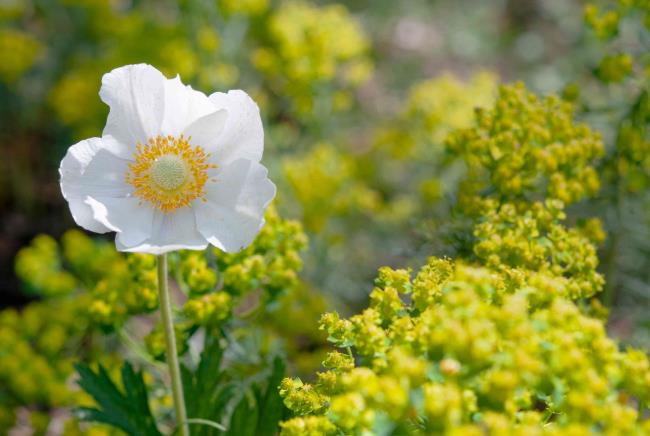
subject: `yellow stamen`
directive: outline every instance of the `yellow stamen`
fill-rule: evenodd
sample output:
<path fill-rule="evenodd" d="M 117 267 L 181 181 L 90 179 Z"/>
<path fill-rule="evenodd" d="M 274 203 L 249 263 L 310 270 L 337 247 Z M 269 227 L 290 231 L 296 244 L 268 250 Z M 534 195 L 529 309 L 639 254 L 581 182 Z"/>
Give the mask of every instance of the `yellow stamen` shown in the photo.
<path fill-rule="evenodd" d="M 188 205 L 197 198 L 204 198 L 205 193 L 204 189 L 205 183 L 209 180 L 208 171 L 217 166 L 206 162 L 209 156 L 202 147 L 189 145 L 189 139 L 181 135 L 177 138 L 171 136 L 150 138 L 145 145 L 137 144 L 134 163 L 129 164 L 129 170 L 126 175 L 126 182 L 135 188 L 134 195 L 150 203 L 158 209 L 166 213 Z"/>

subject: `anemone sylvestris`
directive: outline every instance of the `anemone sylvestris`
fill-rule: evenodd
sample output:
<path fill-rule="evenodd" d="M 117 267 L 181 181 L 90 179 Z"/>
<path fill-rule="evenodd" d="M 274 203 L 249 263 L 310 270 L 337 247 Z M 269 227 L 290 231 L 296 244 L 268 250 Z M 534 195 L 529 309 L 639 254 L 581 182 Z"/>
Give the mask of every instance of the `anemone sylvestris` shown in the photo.
<path fill-rule="evenodd" d="M 209 243 L 227 252 L 237 251 L 250 244 L 264 224 L 264 212 L 275 194 L 275 186 L 268 178 L 266 168 L 260 164 L 263 151 L 263 128 L 258 107 L 244 91 L 217 92 L 208 96 L 183 84 L 178 77 L 169 80 L 153 66 L 141 64 L 120 67 L 104 75 L 99 96 L 111 109 L 101 138 L 86 139 L 70 147 L 60 166 L 61 188 L 76 223 L 88 230 L 99 233 L 116 232 L 117 250 L 158 254 L 178 249 L 205 249 Z"/>

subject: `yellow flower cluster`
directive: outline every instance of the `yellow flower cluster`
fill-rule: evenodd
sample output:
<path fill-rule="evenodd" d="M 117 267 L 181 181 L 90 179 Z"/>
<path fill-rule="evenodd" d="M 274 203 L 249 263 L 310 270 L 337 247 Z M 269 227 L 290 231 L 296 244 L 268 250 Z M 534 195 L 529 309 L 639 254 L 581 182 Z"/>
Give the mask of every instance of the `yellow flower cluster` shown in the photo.
<path fill-rule="evenodd" d="M 644 352 L 633 350 L 622 351 L 606 332 L 599 307 L 585 308 L 575 301 L 592 295 L 602 287 L 602 278 L 596 273 L 597 259 L 593 244 L 603 237 L 598 221 L 591 220 L 576 228 L 564 228 L 563 191 L 553 187 L 552 180 L 562 176 L 567 185 L 588 180 L 593 184 L 570 192 L 568 202 L 592 193 L 599 186 L 590 162 L 603 151 L 600 139 L 584 126 L 572 124 L 570 108 L 552 97 L 541 101 L 518 86 L 502 88 L 492 111 L 478 110 L 476 127 L 451 133 L 450 148 L 461 151 L 479 188 L 471 192 L 475 202 L 480 203 L 482 216 L 474 221 L 474 256 L 468 261 L 432 258 L 412 277 L 411 270 L 381 268 L 367 309 L 345 320 L 336 313 L 323 314 L 319 327 L 328 334 L 328 340 L 342 351 L 329 354 L 315 383 L 307 384 L 298 379 L 284 379 L 280 392 L 295 416 L 282 424 L 283 434 L 450 434 L 646 434 L 650 429 L 646 406 L 650 398 L 650 364 Z M 522 177 L 515 190 L 505 176 L 509 171 Z"/>
<path fill-rule="evenodd" d="M 636 303 L 634 296 L 636 281 L 645 278 L 647 267 L 642 261 L 636 267 L 628 268 L 629 262 L 623 259 L 640 259 L 645 257 L 647 250 L 638 229 L 647 227 L 647 217 L 640 217 L 627 211 L 637 208 L 644 209 L 650 181 L 650 137 L 648 129 L 650 114 L 650 100 L 648 96 L 650 81 L 650 59 L 645 41 L 650 37 L 650 3 L 646 0 L 592 0 L 585 7 L 585 21 L 598 41 L 598 53 L 601 59 L 588 66 L 595 80 L 586 83 L 580 102 L 584 117 L 598 123 L 604 130 L 607 141 L 607 153 L 598 170 L 603 176 L 603 193 L 592 205 L 597 205 L 611 238 L 606 243 L 603 270 L 607 272 L 607 283 L 602 299 L 607 306 L 614 305 L 617 311 L 627 314 Z"/>
<path fill-rule="evenodd" d="M 102 241 L 95 241 L 79 230 L 70 230 L 62 236 L 63 258 L 79 281 L 90 294 L 92 300 L 87 310 L 95 323 L 105 327 L 120 326 L 131 316 L 151 312 L 157 308 L 157 278 L 155 268 L 155 260 L 153 256 L 141 254 L 130 254 L 123 256 L 116 252 L 112 244 Z"/>
<path fill-rule="evenodd" d="M 336 426 L 326 418 L 322 416 L 307 416 L 303 418 L 293 419 L 281 423 L 282 435 L 287 436 L 320 436 L 324 435 L 337 434 Z"/>
<path fill-rule="evenodd" d="M 185 316 L 193 321 L 196 325 L 203 326 L 211 325 L 222 321 L 229 317 L 232 309 L 232 299 L 231 295 L 225 292 L 215 292 L 198 298 L 190 299 L 184 306 L 183 310 Z"/>
<path fill-rule="evenodd" d="M 6 0 L 0 4 L 0 20 L 7 20 L 14 19 L 20 16 L 24 12 L 27 5 L 25 1 L 21 0 Z"/>
<path fill-rule="evenodd" d="M 561 294 L 548 295 L 545 287 L 554 287 L 552 276 L 538 288 L 533 280 L 512 288 L 510 275 L 488 268 L 481 268 L 439 259 L 431 259 L 412 281 L 405 270 L 382 270 L 369 308 L 347 320 L 341 319 L 334 313 L 324 315 L 321 325 L 336 346 L 355 349 L 357 365 L 346 354 L 337 354 L 325 360 L 326 372 L 318 374 L 318 383 L 311 385 L 289 379 L 284 380 L 280 391 L 287 406 L 299 416 L 283 424 L 283 434 L 297 434 L 298 429 L 312 429 L 313 434 L 336 434 L 336 430 L 349 434 L 379 433 L 387 429 L 404 431 L 409 427 L 414 434 L 482 434 L 483 428 L 494 434 L 559 434 L 572 428 L 580 434 L 589 434 L 591 428 L 600 428 L 604 433 L 620 431 L 626 434 L 641 434 L 650 427 L 636 407 L 650 400 L 650 367 L 646 355 L 638 350 L 620 351 L 614 341 L 608 338 L 602 321 L 584 314 L 576 304 Z M 456 433 L 462 429 L 470 433 Z"/>
<path fill-rule="evenodd" d="M 47 298 L 42 302 L 32 303 L 19 312 L 10 308 L 0 313 L 0 434 L 15 424 L 14 409 L 37 404 L 45 411 L 66 406 L 77 400 L 69 382 L 72 366 L 81 353 L 92 360 L 98 343 L 90 339 L 98 327 L 103 331 L 120 330 L 132 317 L 156 310 L 158 302 L 155 256 L 117 253 L 111 242 L 91 239 L 82 231 L 72 230 L 64 233 L 60 243 L 48 236 L 42 235 L 20 251 L 16 260 L 16 273 L 33 293 Z M 271 302 L 292 292 L 298 283 L 297 273 L 303 264 L 298 253 L 308 243 L 299 223 L 282 219 L 272 206 L 267 212 L 266 224 L 253 244 L 240 253 L 226 254 L 216 249 L 203 251 L 184 251 L 170 255 L 170 271 L 175 283 L 187 297 L 177 313 L 178 321 L 175 325 L 179 353 L 187 351 L 189 338 L 199 327 L 214 328 L 230 319 L 235 311 L 237 316 L 252 311 L 250 301 L 257 299 L 259 312 L 269 312 L 262 322 L 271 320 Z M 156 325 L 144 338 L 147 352 L 156 359 L 164 359 L 165 343 L 160 325 Z M 33 417 L 41 417 L 45 429 L 50 419 L 47 413 Z M 292 335 L 299 325 L 285 326 Z M 323 311 L 323 304 L 318 304 L 318 310 Z M 265 333 L 274 336 L 270 328 Z M 295 354 L 306 352 L 296 349 Z"/>
<path fill-rule="evenodd" d="M 22 249 L 17 255 L 15 261 L 15 269 L 17 276 L 21 278 L 26 290 L 31 293 L 47 297 L 67 294 L 73 291 L 77 284 L 75 278 L 68 272 L 63 269 L 57 241 L 48 235 L 40 235 L 33 240 L 30 246 Z"/>
<path fill-rule="evenodd" d="M 158 323 L 144 338 L 144 342 L 147 352 L 155 359 L 164 361 L 166 357 L 166 342 L 162 324 Z M 187 351 L 188 347 L 187 341 L 189 337 L 187 332 L 189 325 L 177 323 L 174 327 L 177 351 L 181 355 Z"/>
<path fill-rule="evenodd" d="M 633 15 L 643 19 L 643 23 L 646 28 L 650 28 L 650 4 L 645 0 L 619 0 L 609 1 L 592 2 L 585 5 L 584 14 L 586 23 L 595 33 L 601 40 L 609 40 L 618 36 L 621 19 L 627 15 Z M 601 7 L 596 3 L 604 3 L 606 7 Z"/>
<path fill-rule="evenodd" d="M 157 308 L 157 304 L 155 260 L 153 256 L 139 254 L 119 255 L 111 244 L 103 241 L 94 241 L 79 230 L 70 230 L 63 235 L 60 246 L 54 239 L 46 235 L 40 235 L 33 240 L 30 246 L 23 248 L 16 257 L 16 274 L 33 292 L 46 297 L 70 293 L 76 290 L 86 290 L 90 295 L 90 301 L 87 310 L 94 322 L 105 327 L 120 325 L 131 315 L 149 312 Z M 70 267 L 66 270 L 61 267 L 64 263 Z"/>
<path fill-rule="evenodd" d="M 7 27 L 0 29 L 0 80 L 10 84 L 14 82 L 31 69 L 44 49 L 42 45 L 32 34 L 12 29 Z"/>
<path fill-rule="evenodd" d="M 589 297 L 602 290 L 603 278 L 596 271 L 598 260 L 596 249 L 590 242 L 585 231 L 578 229 L 567 229 L 561 223 L 565 216 L 562 203 L 558 200 L 548 200 L 544 203 L 536 202 L 531 204 L 523 203 L 516 204 L 506 203 L 500 205 L 492 201 L 486 201 L 490 205 L 483 220 L 476 225 L 474 231 L 475 238 L 474 253 L 486 265 L 496 270 L 513 274 L 512 280 L 520 286 L 523 280 L 534 280 L 540 290 L 545 286 L 537 281 L 552 283 L 549 292 L 565 296 L 572 299 Z M 527 271 L 524 278 L 523 270 Z"/>
<path fill-rule="evenodd" d="M 602 11 L 600 7 L 592 3 L 585 5 L 584 15 L 586 23 L 591 27 L 599 38 L 605 40 L 615 36 L 618 32 L 618 28 L 620 20 L 620 15 L 618 10 L 612 10 Z"/>
<path fill-rule="evenodd" d="M 81 299 L 62 297 L 47 302 L 32 303 L 20 311 L 8 308 L 0 313 L 0 433 L 5 434 L 15 423 L 14 409 L 22 406 L 38 404 L 42 410 L 69 405 L 73 399 L 73 393 L 69 390 L 68 381 L 74 362 L 79 358 L 74 354 L 80 345 L 88 324 L 88 317 L 85 308 L 88 302 L 86 298 Z"/>
<path fill-rule="evenodd" d="M 215 269 L 211 268 L 206 257 L 203 253 L 195 251 L 186 251 L 180 253 L 179 271 L 181 275 L 181 282 L 187 285 L 189 291 L 194 295 L 202 295 L 214 290 L 217 283 L 217 273 Z"/>
<path fill-rule="evenodd" d="M 492 73 L 482 72 L 474 75 L 466 83 L 449 74 L 424 81 L 412 87 L 406 101 L 395 118 L 375 131 L 373 149 L 364 158 L 364 167 L 373 168 L 371 175 L 377 179 L 373 184 L 383 187 L 383 191 L 387 192 L 390 202 L 404 203 L 403 193 L 408 192 L 411 207 L 410 216 L 415 210 L 430 211 L 431 205 L 443 197 L 446 173 L 449 168 L 444 155 L 444 140 L 451 130 L 471 127 L 474 117 L 474 109 L 478 107 L 489 107 L 493 103 L 497 87 L 497 79 Z M 397 209 L 403 209 L 401 203 Z"/>
<path fill-rule="evenodd" d="M 488 72 L 481 72 L 474 75 L 465 83 L 451 74 L 444 74 L 438 77 L 424 81 L 413 86 L 409 92 L 407 99 L 396 120 L 387 127 L 378 129 L 376 136 L 376 147 L 386 150 L 393 159 L 432 159 L 441 149 L 441 144 L 451 130 L 470 127 L 474 119 L 474 109 L 478 107 L 489 107 L 494 100 L 497 86 L 496 76 Z"/>
<path fill-rule="evenodd" d="M 320 233 L 332 218 L 342 217 L 346 224 L 353 224 L 357 217 L 369 217 L 375 221 L 392 223 L 403 222 L 420 210 L 429 210 L 432 203 L 441 198 L 443 193 L 442 170 L 433 171 L 443 166 L 443 141 L 450 130 L 471 127 L 475 107 L 490 106 L 496 92 L 496 79 L 493 74 L 482 71 L 465 83 L 448 74 L 419 83 L 412 88 L 406 101 L 394 117 L 375 130 L 372 147 L 368 151 L 355 153 L 340 145 L 317 143 L 305 154 L 285 159 L 283 167 L 287 181 L 301 207 L 302 219 L 308 230 Z"/>
<path fill-rule="evenodd" d="M 95 323 L 105 327 L 119 327 L 132 316 L 152 312 L 158 308 L 157 276 L 154 256 L 143 254 L 118 254 L 111 243 L 93 240 L 79 230 L 70 230 L 61 239 L 61 249 L 53 238 L 43 235 L 36 238 L 31 245 L 21 250 L 16 259 L 16 273 L 35 294 L 49 296 L 69 293 L 77 289 L 86 290 L 91 298 L 87 311 Z M 303 266 L 299 253 L 307 244 L 306 238 L 299 223 L 280 218 L 272 206 L 266 214 L 266 223 L 254 243 L 239 253 L 229 254 L 216 249 L 209 252 L 182 252 L 172 257 L 172 269 L 179 285 L 189 298 L 185 301 L 182 312 L 187 321 L 183 324 L 189 329 L 213 324 L 229 317 L 237 300 L 254 291 L 263 291 L 265 299 L 271 299 L 298 284 L 297 272 Z M 70 267 L 68 272 L 61 267 L 64 261 Z"/>
<path fill-rule="evenodd" d="M 600 135 L 591 131 L 586 124 L 574 124 L 572 120 L 573 108 L 571 104 L 554 96 L 540 98 L 526 90 L 522 83 L 511 86 L 502 86 L 494 108 L 489 110 L 479 109 L 476 114 L 476 126 L 453 132 L 446 141 L 449 152 L 462 157 L 467 166 L 467 176 L 461 187 L 460 200 L 466 212 L 483 212 L 477 197 L 481 190 L 494 191 L 493 196 L 503 201 L 532 201 L 542 198 L 553 198 L 569 204 L 596 193 L 600 185 L 598 176 L 592 162 L 605 153 Z"/>
<path fill-rule="evenodd" d="M 605 42 L 611 42 L 621 34 L 622 20 L 630 16 L 639 21 L 639 35 L 645 30 L 646 34 L 640 37 L 640 44 L 635 44 L 628 41 L 624 44 L 611 45 L 617 49 L 629 50 L 629 52 L 620 52 L 605 54 L 595 72 L 597 77 L 604 83 L 621 82 L 632 73 L 635 61 L 645 69 L 649 67 L 649 60 L 643 48 L 642 40 L 647 36 L 647 32 L 650 28 L 650 4 L 645 0 L 618 0 L 614 1 L 598 2 L 605 4 L 604 9 L 595 2 L 586 4 L 584 13 L 587 26 L 592 29 L 597 38 Z M 647 70 L 644 74 L 647 80 Z"/>
<path fill-rule="evenodd" d="M 650 3 L 643 0 L 618 0 L 605 3 L 605 10 L 593 3 L 587 5 L 585 11 L 586 22 L 593 30 L 595 34 L 608 45 L 601 50 L 605 53 L 594 73 L 596 77 L 605 85 L 620 83 L 620 88 L 625 90 L 619 99 L 608 98 L 607 107 L 619 118 L 614 145 L 604 169 L 611 178 L 612 188 L 618 192 L 637 193 L 650 186 L 650 141 L 648 136 L 647 119 L 650 113 L 650 101 L 648 94 L 650 63 L 643 41 L 648 38 L 650 27 Z M 622 26 L 621 22 L 624 18 L 629 31 L 621 32 Z M 637 35 L 637 40 L 630 40 L 630 35 Z"/>
<path fill-rule="evenodd" d="M 250 16 L 258 15 L 266 11 L 269 6 L 269 0 L 219 0 L 219 5 L 224 12 L 228 14 L 235 14 L 252 15 Z"/>
<path fill-rule="evenodd" d="M 302 260 L 298 253 L 306 247 L 307 239 L 299 222 L 281 218 L 274 207 L 269 207 L 265 218 L 266 223 L 252 244 L 238 253 L 224 253 L 215 249 L 216 264 L 219 272 L 223 279 L 223 285 L 222 290 L 234 296 L 242 296 L 247 293 L 258 290 L 264 291 L 264 298 L 273 298 L 296 285 L 298 281 L 297 273 L 302 267 Z"/>
<path fill-rule="evenodd" d="M 650 139 L 648 135 L 648 124 L 637 121 L 650 115 L 650 96 L 644 92 L 639 97 L 633 111 L 632 116 L 622 122 L 619 128 L 616 144 L 616 152 L 615 171 L 622 185 L 630 192 L 638 192 L 650 186 Z"/>
<path fill-rule="evenodd" d="M 62 123 L 73 130 L 74 136 L 97 136 L 108 109 L 96 98 L 102 74 L 119 65 L 141 62 L 153 64 L 168 76 L 181 75 L 185 81 L 204 89 L 232 88 L 242 79 L 256 76 L 252 69 L 262 75 L 249 88 L 258 87 L 256 98 L 262 105 L 269 101 L 273 106 L 264 112 L 284 117 L 288 113 L 294 118 L 320 121 L 317 116 L 348 109 L 354 102 L 353 91 L 371 75 L 373 67 L 368 51 L 370 43 L 359 25 L 342 5 L 319 6 L 307 1 L 285 1 L 272 7 L 270 0 L 221 0 L 202 5 L 187 4 L 180 12 L 172 1 L 153 9 L 140 2 L 125 5 L 109 0 L 90 1 L 68 0 L 37 8 L 28 0 L 20 2 L 4 2 L 0 7 L 3 29 L 0 34 L 0 81 L 12 83 L 29 72 L 39 59 L 47 59 L 45 71 L 37 70 L 35 81 L 43 84 L 40 98 L 44 98 Z M 83 35 L 84 44 L 45 45 L 41 42 L 62 33 Z M 232 44 L 222 44 L 222 31 L 231 35 Z M 25 23 L 30 23 L 29 32 L 20 31 Z M 268 96 L 281 96 L 277 104 Z"/>
<path fill-rule="evenodd" d="M 198 8 L 188 8 L 187 13 L 178 14 L 173 3 L 153 9 L 144 4 L 136 3 L 125 6 L 108 0 L 94 1 L 80 1 L 76 0 L 56 3 L 37 17 L 38 24 L 32 34 L 42 38 L 62 32 L 85 35 L 83 50 L 77 46 L 63 47 L 53 46 L 47 48 L 48 55 L 58 63 L 53 69 L 64 73 L 54 76 L 55 84 L 48 88 L 47 101 L 62 123 L 73 129 L 78 136 L 95 136 L 100 132 L 101 124 L 107 113 L 105 105 L 96 98 L 102 74 L 120 65 L 139 62 L 146 62 L 155 65 L 170 77 L 179 74 L 186 80 L 210 89 L 221 88 L 237 79 L 237 70 L 218 56 L 220 47 L 218 34 L 212 22 L 198 12 Z M 12 53 L 11 60 L 3 61 L 0 67 L 0 78 L 3 66 L 9 68 L 25 56 L 16 56 L 16 50 L 3 50 L 2 53 Z M 19 23 L 22 17 L 18 16 L 14 20 Z"/>
<path fill-rule="evenodd" d="M 596 74 L 600 79 L 602 81 L 606 83 L 613 82 L 620 82 L 628 76 L 632 72 L 633 66 L 633 59 L 629 54 L 625 53 L 621 54 L 607 55 L 601 60 L 600 64 L 596 70 Z"/>
<path fill-rule="evenodd" d="M 372 64 L 368 56 L 369 43 L 361 28 L 352 18 L 344 6 L 338 4 L 319 7 L 309 3 L 298 1 L 285 1 L 278 8 L 274 9 L 266 27 L 268 35 L 268 44 L 255 50 L 252 56 L 252 63 L 265 77 L 271 90 L 277 95 L 286 96 L 295 112 L 300 118 L 311 118 L 317 105 L 323 105 L 332 110 L 345 110 L 350 106 L 352 98 L 349 92 L 365 81 L 372 73 Z"/>
<path fill-rule="evenodd" d="M 94 135 L 99 131 L 99 122 L 95 124 L 92 120 L 100 120 L 105 111 L 100 103 L 96 102 L 98 89 L 97 82 L 93 82 L 93 78 L 100 80 L 102 73 L 92 66 L 88 66 L 78 67 L 66 73 L 52 88 L 48 96 L 48 101 L 55 113 L 62 123 L 75 129 L 79 136 Z"/>
<path fill-rule="evenodd" d="M 330 144 L 321 143 L 316 145 L 304 156 L 287 158 L 284 162 L 284 172 L 296 199 L 300 204 L 303 212 L 302 221 L 309 230 L 318 232 L 322 230 L 330 217 L 348 215 L 354 213 L 362 213 L 376 214 L 381 206 L 381 200 L 378 193 L 369 188 L 358 176 L 357 161 L 353 155 L 340 152 Z"/>

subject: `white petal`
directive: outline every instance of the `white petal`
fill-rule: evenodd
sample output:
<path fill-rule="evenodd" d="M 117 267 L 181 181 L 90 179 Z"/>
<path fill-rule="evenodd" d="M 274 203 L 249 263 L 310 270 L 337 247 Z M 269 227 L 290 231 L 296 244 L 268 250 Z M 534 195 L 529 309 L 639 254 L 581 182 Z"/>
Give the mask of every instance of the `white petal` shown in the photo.
<path fill-rule="evenodd" d="M 149 138 L 159 134 L 164 114 L 165 103 L 165 77 L 154 67 L 144 64 L 129 65 L 115 69 L 103 76 L 100 97 L 110 108 L 104 135 L 112 135 L 122 146 L 117 154 L 128 159 L 138 143 L 146 143 Z"/>
<path fill-rule="evenodd" d="M 102 148 L 108 150 L 113 154 L 125 160 L 134 161 L 134 153 L 135 149 L 129 144 L 125 144 L 121 142 L 112 136 L 107 134 L 104 134 L 101 139 L 102 139 Z"/>
<path fill-rule="evenodd" d="M 86 203 L 84 199 L 78 198 L 68 200 L 69 207 L 74 220 L 80 226 L 87 230 L 97 233 L 106 233 L 111 231 L 111 229 L 105 226 L 100 222 L 94 219 L 92 208 Z"/>
<path fill-rule="evenodd" d="M 94 219 L 98 221 L 111 230 L 117 232 L 116 239 L 118 243 L 118 250 L 120 244 L 128 247 L 140 244 L 152 235 L 154 212 L 147 202 L 142 202 L 136 197 L 116 198 L 94 198 L 90 196 L 86 198 L 86 203 L 92 208 Z"/>
<path fill-rule="evenodd" d="M 171 135 L 176 137 L 182 133 L 186 127 L 198 119 L 215 111 L 214 105 L 205 94 L 183 84 L 178 76 L 174 78 L 165 80 L 164 86 L 165 94 L 165 109 L 161 129 L 162 135 Z"/>
<path fill-rule="evenodd" d="M 218 139 L 222 133 L 226 124 L 228 116 L 228 112 L 224 109 L 220 109 L 194 121 L 193 123 L 186 127 L 183 133 L 185 137 L 189 137 L 191 144 L 203 147 L 206 151 L 214 156 L 218 151 Z"/>
<path fill-rule="evenodd" d="M 61 169 L 65 168 L 69 170 L 76 170 L 80 174 L 82 173 L 84 168 L 88 165 L 96 153 L 102 146 L 102 140 L 99 138 L 89 138 L 89 139 L 81 141 L 69 147 L 65 156 L 61 163 Z"/>
<path fill-rule="evenodd" d="M 99 149 L 89 164 L 84 168 L 83 172 L 79 174 L 70 170 L 65 167 L 63 161 L 60 169 L 61 177 L 61 186 L 63 194 L 65 198 L 84 198 L 88 195 L 96 197 L 125 197 L 134 189 L 125 182 L 125 176 L 128 170 L 128 161 L 122 159 L 117 157 L 105 149 Z"/>
<path fill-rule="evenodd" d="M 249 245 L 254 239 L 264 224 L 264 211 L 275 195 L 276 190 L 275 186 L 267 177 L 268 172 L 266 168 L 257 162 L 244 159 L 240 159 L 221 169 L 216 176 L 217 181 L 206 184 L 206 202 L 196 200 L 193 206 L 196 213 L 196 220 L 199 232 L 212 244 L 227 252 L 236 252 Z"/>
<path fill-rule="evenodd" d="M 228 112 L 228 117 L 222 133 L 218 138 L 214 138 L 214 142 L 209 144 L 202 144 L 205 148 L 210 150 L 216 163 L 220 165 L 224 165 L 241 158 L 259 162 L 263 154 L 264 136 L 262 123 L 258 106 L 246 93 L 240 90 L 234 90 L 227 93 L 213 93 L 209 98 L 217 109 L 225 108 Z"/>
<path fill-rule="evenodd" d="M 190 208 L 184 208 L 171 213 L 154 212 L 152 233 L 150 238 L 137 244 L 130 245 L 125 243 L 118 238 L 117 243 L 117 247 L 119 251 L 142 252 L 149 253 L 157 255 L 176 250 L 185 249 L 201 250 L 206 248 L 208 244 L 205 238 L 197 231 L 197 227 L 195 221 L 194 211 Z"/>
<path fill-rule="evenodd" d="M 107 141 L 103 138 L 92 138 L 80 142 L 70 147 L 61 163 L 59 170 L 61 190 L 64 197 L 69 203 L 73 217 L 79 225 L 91 231 L 102 233 L 109 231 L 105 226 L 93 219 L 93 215 L 89 206 L 84 203 L 87 196 L 108 197 L 118 197 L 127 195 L 131 190 L 124 180 L 125 175 L 128 168 L 128 162 L 115 156 L 105 148 Z"/>

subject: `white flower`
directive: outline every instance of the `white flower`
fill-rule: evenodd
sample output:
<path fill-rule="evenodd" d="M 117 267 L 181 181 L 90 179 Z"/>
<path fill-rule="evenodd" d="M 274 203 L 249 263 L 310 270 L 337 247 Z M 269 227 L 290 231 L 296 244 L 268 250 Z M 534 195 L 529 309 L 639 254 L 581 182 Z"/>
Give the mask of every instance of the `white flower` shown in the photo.
<path fill-rule="evenodd" d="M 60 166 L 61 188 L 76 223 L 88 230 L 100 233 L 115 231 L 117 250 L 159 254 L 178 249 L 205 249 L 209 243 L 227 252 L 237 251 L 250 244 L 264 224 L 264 211 L 276 193 L 275 185 L 268 179 L 266 168 L 259 163 L 263 152 L 263 129 L 257 105 L 245 92 L 237 90 L 208 96 L 182 84 L 179 78 L 167 79 L 152 66 L 142 64 L 120 67 L 103 76 L 99 96 L 111 109 L 101 138 L 89 138 L 70 147 Z"/>

